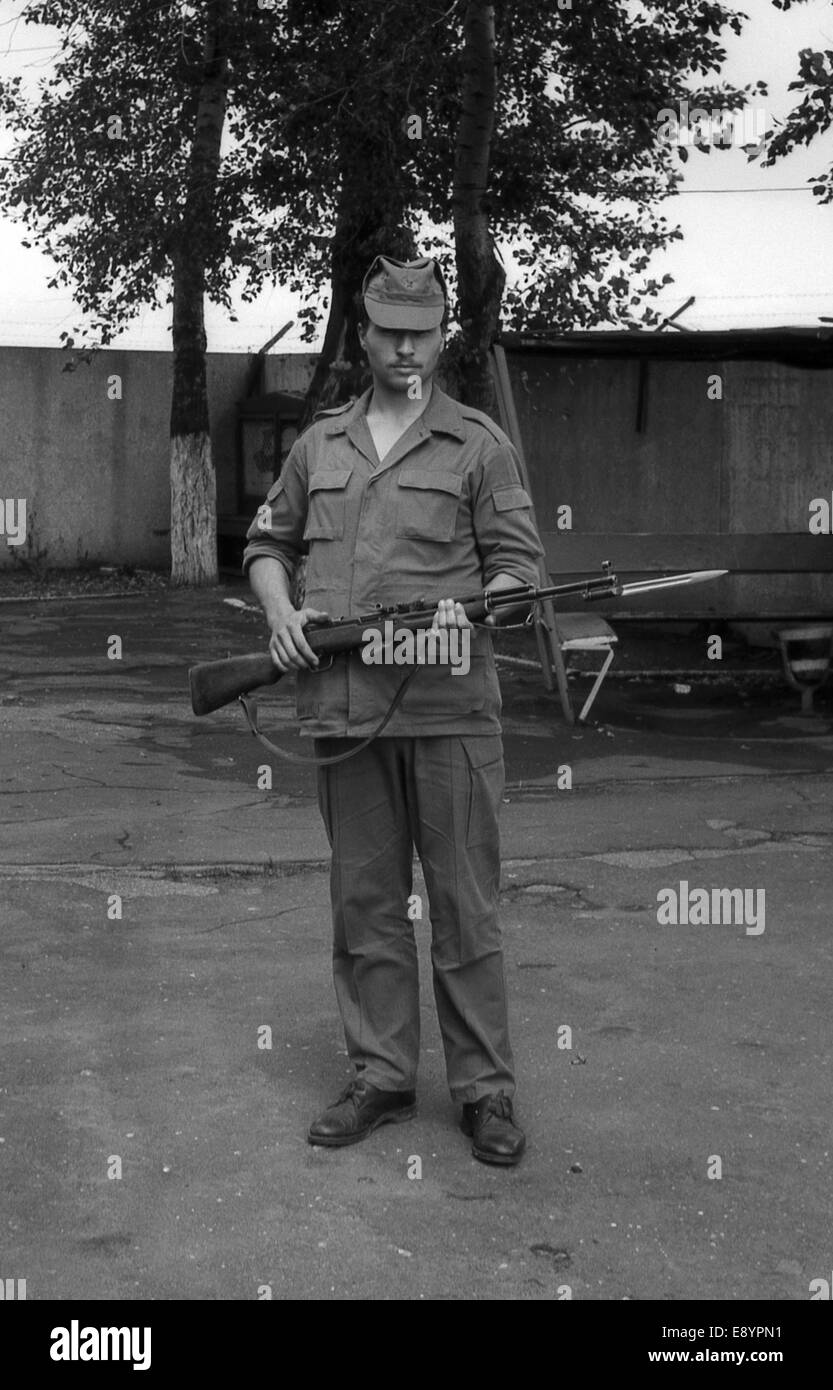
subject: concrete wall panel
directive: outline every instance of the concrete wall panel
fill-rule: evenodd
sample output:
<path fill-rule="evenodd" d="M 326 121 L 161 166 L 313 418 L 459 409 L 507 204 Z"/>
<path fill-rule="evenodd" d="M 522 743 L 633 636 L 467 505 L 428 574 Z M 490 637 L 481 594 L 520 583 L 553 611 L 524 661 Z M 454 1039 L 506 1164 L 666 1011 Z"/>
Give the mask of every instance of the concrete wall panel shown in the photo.
<path fill-rule="evenodd" d="M 0 497 L 27 500 L 28 547 L 9 547 L 0 536 L 0 566 L 14 566 L 17 554 L 40 554 L 48 566 L 71 567 L 87 562 L 166 566 L 169 562 L 169 424 L 172 372 L 172 357 L 167 353 L 103 350 L 70 371 L 62 370 L 71 358 L 60 349 L 0 346 Z M 213 450 L 218 482 L 218 511 L 235 512 L 236 405 L 241 400 L 253 358 L 245 354 L 208 354 L 208 380 Z M 312 370 L 308 353 L 296 364 L 292 356 L 267 361 L 267 389 L 302 389 Z M 121 380 L 121 399 L 111 399 L 107 381 L 117 375 Z"/>

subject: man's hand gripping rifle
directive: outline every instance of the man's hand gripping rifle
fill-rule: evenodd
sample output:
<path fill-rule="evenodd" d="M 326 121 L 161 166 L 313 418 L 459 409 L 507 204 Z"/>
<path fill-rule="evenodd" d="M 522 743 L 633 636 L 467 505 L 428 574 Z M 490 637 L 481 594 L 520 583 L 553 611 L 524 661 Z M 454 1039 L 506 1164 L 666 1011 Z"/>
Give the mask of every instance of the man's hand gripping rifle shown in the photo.
<path fill-rule="evenodd" d="M 545 600 L 573 599 L 588 602 L 713 579 L 725 574 L 725 570 L 697 571 L 622 585 L 605 560 L 602 576 L 559 585 L 540 587 L 524 585 L 498 591 L 485 591 L 460 600 L 470 622 L 479 623 L 502 612 L 514 617 L 516 610 L 532 612 L 530 606 Z M 207 715 L 259 687 L 277 683 L 283 677 L 268 652 L 258 652 L 196 665 L 189 672 L 192 706 L 195 715 Z M 362 646 L 374 631 L 384 636 L 384 622 L 394 620 L 398 627 L 414 630 L 431 628 L 437 604 L 419 600 L 414 602 L 376 608 L 371 614 L 310 622 L 304 629 L 306 640 L 316 655 L 333 654 Z"/>

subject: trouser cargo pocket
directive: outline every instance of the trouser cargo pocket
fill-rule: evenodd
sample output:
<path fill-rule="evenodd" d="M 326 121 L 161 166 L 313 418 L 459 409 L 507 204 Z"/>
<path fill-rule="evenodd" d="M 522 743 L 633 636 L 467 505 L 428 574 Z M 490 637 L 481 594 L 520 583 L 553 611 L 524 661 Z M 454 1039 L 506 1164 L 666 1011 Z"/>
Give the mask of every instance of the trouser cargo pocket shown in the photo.
<path fill-rule="evenodd" d="M 505 771 L 501 736 L 497 735 L 461 736 L 460 741 L 466 755 L 470 777 L 466 829 L 466 846 L 493 846 L 496 857 L 499 852 L 498 816 L 505 786 Z"/>

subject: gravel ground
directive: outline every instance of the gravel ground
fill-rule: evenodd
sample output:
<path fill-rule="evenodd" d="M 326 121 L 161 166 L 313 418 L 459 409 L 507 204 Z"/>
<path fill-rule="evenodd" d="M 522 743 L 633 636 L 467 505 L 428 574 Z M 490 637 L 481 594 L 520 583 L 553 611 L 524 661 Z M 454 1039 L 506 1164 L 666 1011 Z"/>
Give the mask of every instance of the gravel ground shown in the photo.
<path fill-rule="evenodd" d="M 109 566 L 92 569 L 31 572 L 25 569 L 6 570 L 0 571 L 0 600 L 47 599 L 79 597 L 102 597 L 109 594 L 142 593 L 169 589 L 171 576 L 166 572 L 126 567 Z"/>

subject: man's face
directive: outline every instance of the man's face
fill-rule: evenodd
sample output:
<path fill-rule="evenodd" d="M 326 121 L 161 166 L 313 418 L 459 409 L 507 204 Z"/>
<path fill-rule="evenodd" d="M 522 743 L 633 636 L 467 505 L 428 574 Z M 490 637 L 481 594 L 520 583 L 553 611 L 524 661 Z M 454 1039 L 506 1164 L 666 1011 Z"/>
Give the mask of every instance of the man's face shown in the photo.
<path fill-rule="evenodd" d="M 375 381 L 385 386 L 388 390 L 407 394 L 415 376 L 423 383 L 429 382 L 435 371 L 444 345 L 444 335 L 441 327 L 425 330 L 386 329 L 370 322 L 365 329 L 359 327 L 360 342 L 367 354 L 369 365 Z"/>

